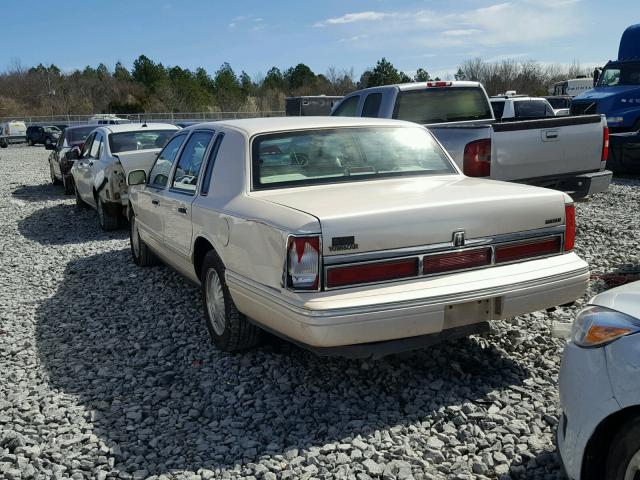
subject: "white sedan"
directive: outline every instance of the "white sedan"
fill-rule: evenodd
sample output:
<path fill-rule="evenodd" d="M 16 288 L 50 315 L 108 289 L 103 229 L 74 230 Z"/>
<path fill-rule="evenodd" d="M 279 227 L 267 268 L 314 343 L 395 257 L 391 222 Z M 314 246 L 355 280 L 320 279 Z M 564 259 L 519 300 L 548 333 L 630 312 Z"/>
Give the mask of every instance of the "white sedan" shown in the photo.
<path fill-rule="evenodd" d="M 179 128 L 170 124 L 127 124 L 125 125 L 110 125 L 96 128 L 87 138 L 79 154 L 73 152 L 77 158 L 71 157 L 70 160 L 75 160 L 71 172 L 75 188 L 76 202 L 79 209 L 89 206 L 97 210 L 100 226 L 105 230 L 113 230 L 121 225 L 128 202 L 128 189 L 126 183 L 126 176 L 129 171 L 136 169 L 150 169 L 159 151 Z"/>
<path fill-rule="evenodd" d="M 560 375 L 560 400 L 563 411 L 557 434 L 558 446 L 568 477 L 572 480 L 606 479 L 611 480 L 632 480 L 640 478 L 640 281 L 609 290 L 594 297 L 578 315 L 573 325 L 572 340 L 565 348 Z"/>
<path fill-rule="evenodd" d="M 158 257 L 201 286 L 208 329 L 217 347 L 233 352 L 256 344 L 262 328 L 321 353 L 369 356 L 422 347 L 437 340 L 476 333 L 487 328 L 487 321 L 572 302 L 583 294 L 590 276 L 587 264 L 574 253 L 575 213 L 570 197 L 561 192 L 517 184 L 465 177 L 428 130 L 411 123 L 393 120 L 325 117 L 251 119 L 200 124 L 179 131 L 169 142 L 148 174 L 143 169 L 129 173 L 130 189 L 130 225 L 133 260 L 139 265 L 149 265 Z"/>

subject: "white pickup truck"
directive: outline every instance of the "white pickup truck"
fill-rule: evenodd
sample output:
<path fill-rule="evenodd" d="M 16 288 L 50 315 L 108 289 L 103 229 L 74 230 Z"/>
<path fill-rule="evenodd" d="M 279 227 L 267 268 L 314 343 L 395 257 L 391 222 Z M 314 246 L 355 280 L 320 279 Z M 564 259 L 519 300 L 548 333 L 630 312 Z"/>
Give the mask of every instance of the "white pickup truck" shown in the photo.
<path fill-rule="evenodd" d="M 607 190 L 613 174 L 605 169 L 608 152 L 608 130 L 604 116 L 593 115 L 514 121 L 496 121 L 487 95 L 481 83 L 465 81 L 433 81 L 375 87 L 354 92 L 344 98 L 332 111 L 332 116 L 345 116 L 391 118 L 411 121 L 428 127 L 466 175 L 518 182 L 559 189 L 579 197 Z"/>

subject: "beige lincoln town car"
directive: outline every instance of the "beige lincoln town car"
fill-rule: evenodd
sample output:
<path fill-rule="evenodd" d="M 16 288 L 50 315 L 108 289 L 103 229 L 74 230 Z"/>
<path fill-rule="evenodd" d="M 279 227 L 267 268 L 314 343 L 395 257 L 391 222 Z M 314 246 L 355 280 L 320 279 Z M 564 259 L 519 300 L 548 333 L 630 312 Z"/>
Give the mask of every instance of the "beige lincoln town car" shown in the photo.
<path fill-rule="evenodd" d="M 327 117 L 251 119 L 198 124 L 177 132 L 162 150 L 150 171 L 136 170 L 129 173 L 131 248 L 135 264 L 146 267 L 161 259 L 201 287 L 208 330 L 218 348 L 231 352 L 255 345 L 263 329 L 323 354 L 337 354 L 358 357 L 373 356 L 422 347 L 443 339 L 481 332 L 488 327 L 486 322 L 572 302 L 584 293 L 589 277 L 588 265 L 574 253 L 575 213 L 570 197 L 563 193 L 531 186 L 465 177 L 428 130 L 415 124 L 391 120 Z"/>

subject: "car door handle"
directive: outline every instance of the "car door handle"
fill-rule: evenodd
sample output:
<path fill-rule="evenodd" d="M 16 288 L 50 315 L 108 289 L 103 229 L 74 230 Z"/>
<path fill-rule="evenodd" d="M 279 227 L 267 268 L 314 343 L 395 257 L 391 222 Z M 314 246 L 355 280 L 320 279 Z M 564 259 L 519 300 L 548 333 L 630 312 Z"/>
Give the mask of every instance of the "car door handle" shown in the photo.
<path fill-rule="evenodd" d="M 553 139 L 558 138 L 558 132 L 556 131 L 547 131 L 545 134 L 547 139 Z"/>
<path fill-rule="evenodd" d="M 94 162 L 92 161 L 91 160 L 88 164 L 89 166 L 93 166 Z"/>
<path fill-rule="evenodd" d="M 178 207 L 177 210 L 178 212 L 183 214 L 187 214 L 187 208 L 185 207 Z"/>
<path fill-rule="evenodd" d="M 152 200 L 152 204 L 155 205 L 159 205 L 159 201 L 157 200 Z"/>

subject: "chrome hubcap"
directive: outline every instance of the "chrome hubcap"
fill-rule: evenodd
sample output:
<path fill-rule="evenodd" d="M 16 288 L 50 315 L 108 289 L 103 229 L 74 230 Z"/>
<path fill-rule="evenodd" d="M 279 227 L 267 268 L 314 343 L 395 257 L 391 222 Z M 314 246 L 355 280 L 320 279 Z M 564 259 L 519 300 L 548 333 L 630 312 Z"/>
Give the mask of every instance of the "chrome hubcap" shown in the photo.
<path fill-rule="evenodd" d="M 635 480 L 636 478 L 640 478 L 640 451 L 637 451 L 631 459 L 628 465 L 625 473 L 624 480 Z"/>
<path fill-rule="evenodd" d="M 206 278 L 206 298 L 207 308 L 212 328 L 217 335 L 222 335 L 225 329 L 225 301 L 221 281 L 215 269 L 211 268 L 207 271 Z"/>
<path fill-rule="evenodd" d="M 131 217 L 131 235 L 133 252 L 135 257 L 137 258 L 139 257 L 140 243 L 139 233 L 135 221 L 135 217 Z"/>

